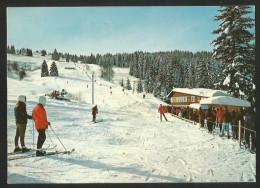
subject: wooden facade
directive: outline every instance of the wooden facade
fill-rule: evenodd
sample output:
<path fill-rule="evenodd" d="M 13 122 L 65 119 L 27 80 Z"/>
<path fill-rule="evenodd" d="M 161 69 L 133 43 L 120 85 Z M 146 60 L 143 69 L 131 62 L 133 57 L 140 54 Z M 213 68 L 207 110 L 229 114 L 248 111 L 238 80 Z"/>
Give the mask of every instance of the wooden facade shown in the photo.
<path fill-rule="evenodd" d="M 199 101 L 204 98 L 206 97 L 200 96 L 184 93 L 174 92 L 172 96 L 171 97 L 171 105 L 174 106 L 188 106 L 192 103 L 199 103 Z"/>
<path fill-rule="evenodd" d="M 172 106 L 179 107 L 186 107 L 193 103 L 200 103 L 200 99 L 201 100 L 205 98 L 209 98 L 213 96 L 229 96 L 224 93 L 217 90 L 213 90 L 205 89 L 203 93 L 203 88 L 201 91 L 198 89 L 192 89 L 180 88 L 182 89 L 177 88 L 173 90 L 168 96 L 170 99 L 170 103 Z M 220 106 L 223 110 L 225 106 L 227 106 L 228 110 L 231 111 L 234 109 L 235 110 L 240 111 L 241 108 L 239 106 L 220 105 L 212 104 L 208 104 L 209 107 L 220 108 Z"/>
<path fill-rule="evenodd" d="M 201 88 L 196 88 L 192 89 L 186 88 L 174 88 L 167 96 L 169 99 L 170 97 L 170 104 L 173 106 L 179 107 L 183 106 L 184 107 L 188 106 L 193 103 L 200 103 L 200 100 L 211 97 L 216 96 L 228 96 L 228 94 L 224 91 L 216 90 Z"/>

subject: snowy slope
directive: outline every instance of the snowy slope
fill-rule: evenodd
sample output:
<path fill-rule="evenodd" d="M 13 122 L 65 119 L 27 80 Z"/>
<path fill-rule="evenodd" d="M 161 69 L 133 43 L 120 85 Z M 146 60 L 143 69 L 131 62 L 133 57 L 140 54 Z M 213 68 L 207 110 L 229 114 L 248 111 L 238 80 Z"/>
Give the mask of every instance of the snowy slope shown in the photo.
<path fill-rule="evenodd" d="M 65 150 L 55 135 L 54 131 L 68 150 L 75 148 L 75 152 L 70 155 L 58 155 L 16 160 L 7 162 L 8 170 L 8 183 L 131 183 L 140 183 L 169 182 L 173 183 L 216 182 L 255 182 L 256 162 L 256 156 L 240 148 L 237 142 L 219 137 L 216 129 L 213 135 L 209 133 L 204 129 L 166 114 L 169 122 L 159 122 L 158 107 L 161 101 L 155 98 L 151 94 L 147 94 L 144 100 L 140 94 L 124 91 L 117 81 L 128 78 L 132 81 L 137 79 L 128 75 L 128 69 L 122 68 L 115 68 L 115 77 L 112 83 L 101 79 L 98 65 L 88 65 L 88 66 L 60 61 L 56 62 L 59 73 L 59 77 L 40 77 L 40 70 L 29 72 L 27 77 L 20 81 L 10 74 L 7 79 L 8 92 L 7 105 L 8 124 L 7 133 L 8 153 L 14 149 L 15 122 L 13 111 L 18 95 L 22 94 L 27 96 L 27 110 L 29 114 L 37 103 L 38 97 L 54 90 L 66 89 L 70 93 L 74 93 L 80 97 L 79 101 L 73 100 L 69 102 L 47 98 L 46 111 L 54 132 L 49 128 L 47 132 L 47 138 L 44 146 L 52 145 L 52 142 L 57 145 L 56 149 L 60 151 Z M 39 56 L 31 57 L 21 57 L 13 55 L 8 55 L 8 60 L 31 63 L 40 66 L 45 58 L 49 67 L 53 60 Z M 27 147 L 36 148 L 37 133 L 33 128 L 33 122 L 29 120 L 27 126 L 25 142 Z M 92 99 L 91 76 L 94 71 L 96 81 L 94 85 L 95 95 L 94 103 L 98 105 L 99 113 L 96 118 L 100 123 L 90 124 L 91 118 Z M 66 66 L 75 67 L 75 70 L 64 69 Z"/>

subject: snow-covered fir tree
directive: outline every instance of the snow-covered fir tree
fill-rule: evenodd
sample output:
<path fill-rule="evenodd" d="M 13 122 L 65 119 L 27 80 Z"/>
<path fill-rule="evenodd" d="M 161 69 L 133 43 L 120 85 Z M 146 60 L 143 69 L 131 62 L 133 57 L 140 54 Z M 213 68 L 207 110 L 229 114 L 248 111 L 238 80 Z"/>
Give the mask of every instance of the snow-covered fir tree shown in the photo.
<path fill-rule="evenodd" d="M 53 53 L 52 54 L 52 60 L 58 61 L 60 59 L 59 54 L 56 49 L 55 49 Z"/>
<path fill-rule="evenodd" d="M 41 71 L 41 77 L 45 77 L 50 75 L 49 74 L 48 66 L 45 60 L 44 60 L 42 64 Z"/>
<path fill-rule="evenodd" d="M 131 90 L 132 89 L 131 84 L 129 79 L 128 77 L 126 83 L 125 87 L 127 90 Z"/>
<path fill-rule="evenodd" d="M 46 56 L 47 54 L 46 50 L 41 50 L 41 56 Z"/>
<path fill-rule="evenodd" d="M 124 81 L 123 78 L 120 82 L 120 86 L 124 87 Z"/>
<path fill-rule="evenodd" d="M 26 49 L 26 56 L 33 56 L 33 53 L 31 49 Z"/>
<path fill-rule="evenodd" d="M 114 75 L 113 64 L 114 64 L 113 60 L 113 56 L 110 54 L 106 54 L 100 58 L 98 63 L 101 67 L 101 77 L 106 80 L 111 81 L 113 79 Z"/>
<path fill-rule="evenodd" d="M 141 79 L 139 79 L 137 83 L 137 92 L 139 93 L 143 92 L 143 85 Z"/>
<path fill-rule="evenodd" d="M 19 72 L 19 79 L 22 80 L 25 76 L 26 78 L 26 74 L 25 69 L 22 68 Z"/>
<path fill-rule="evenodd" d="M 7 49 L 7 53 L 14 54 L 16 54 L 15 50 L 16 52 L 14 45 L 11 45 L 11 47 L 8 46 Z"/>
<path fill-rule="evenodd" d="M 218 85 L 220 89 L 225 89 L 235 97 L 244 98 L 254 103 L 255 99 L 255 79 L 254 75 L 255 71 L 255 54 L 254 33 L 251 31 L 254 27 L 254 19 L 251 17 L 249 17 L 250 11 L 251 6 L 235 6 L 222 6 L 220 10 L 219 9 L 220 15 L 215 16 L 215 21 L 219 21 L 220 23 L 219 27 L 213 31 L 213 34 L 217 35 L 217 38 L 212 41 L 213 47 L 214 45 L 213 56 L 214 58 L 224 65 L 225 68 L 223 72 L 224 76 Z"/>
<path fill-rule="evenodd" d="M 213 78 L 214 76 L 210 59 L 206 58 L 207 59 L 202 59 L 199 61 L 198 61 L 196 70 L 197 74 L 196 81 L 196 87 L 199 88 L 212 88 L 214 87 L 214 83 Z"/>
<path fill-rule="evenodd" d="M 58 69 L 55 62 L 53 61 L 50 68 L 50 76 L 58 76 Z"/>
<path fill-rule="evenodd" d="M 89 57 L 89 64 L 96 64 L 96 60 L 95 56 L 91 53 L 91 55 Z"/>

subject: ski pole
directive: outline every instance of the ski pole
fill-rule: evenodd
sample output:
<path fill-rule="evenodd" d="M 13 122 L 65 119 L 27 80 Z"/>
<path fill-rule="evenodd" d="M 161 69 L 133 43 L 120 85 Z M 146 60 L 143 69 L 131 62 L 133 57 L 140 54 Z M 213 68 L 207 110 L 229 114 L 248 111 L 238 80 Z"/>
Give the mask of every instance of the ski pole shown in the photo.
<path fill-rule="evenodd" d="M 48 137 L 49 137 L 53 146 L 55 146 L 51 138 L 48 130 L 47 131 Z"/>
<path fill-rule="evenodd" d="M 67 151 L 66 149 L 61 141 L 52 128 L 52 126 L 48 126 L 50 127 L 51 127 L 51 128 L 55 135 L 58 139 L 61 144 L 62 144 L 63 148 Z"/>
<path fill-rule="evenodd" d="M 34 148 L 34 120 L 33 123 L 32 127 L 33 125 L 33 150 Z"/>

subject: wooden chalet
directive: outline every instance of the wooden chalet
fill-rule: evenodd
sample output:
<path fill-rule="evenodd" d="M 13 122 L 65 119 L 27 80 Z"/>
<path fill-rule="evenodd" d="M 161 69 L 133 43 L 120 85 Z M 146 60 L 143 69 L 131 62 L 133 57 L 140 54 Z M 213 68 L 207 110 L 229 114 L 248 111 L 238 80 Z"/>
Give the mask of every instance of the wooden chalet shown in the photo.
<path fill-rule="evenodd" d="M 195 88 L 191 89 L 187 88 L 174 88 L 167 96 L 167 98 L 170 98 L 170 103 L 172 106 L 181 107 L 186 107 L 193 103 L 199 103 L 201 99 L 207 98 L 219 96 L 231 96 L 225 91 L 220 90 L 216 90 L 201 88 Z"/>

